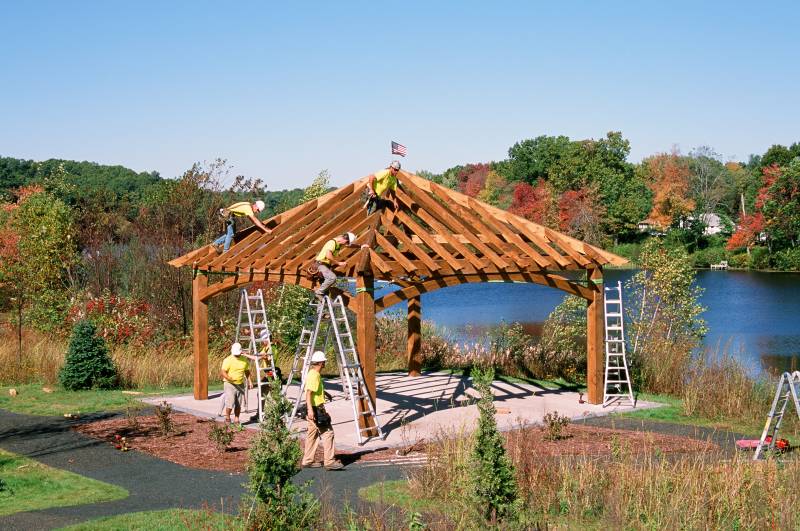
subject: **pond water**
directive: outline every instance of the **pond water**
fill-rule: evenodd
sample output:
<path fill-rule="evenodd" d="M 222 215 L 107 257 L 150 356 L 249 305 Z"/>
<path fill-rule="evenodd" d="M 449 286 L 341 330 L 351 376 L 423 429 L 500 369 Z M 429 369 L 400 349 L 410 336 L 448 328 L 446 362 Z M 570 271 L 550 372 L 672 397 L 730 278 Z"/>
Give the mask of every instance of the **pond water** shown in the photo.
<path fill-rule="evenodd" d="M 709 332 L 705 340 L 705 346 L 712 351 L 727 352 L 737 357 L 756 373 L 767 368 L 781 370 L 800 368 L 800 274 L 727 271 L 698 271 L 697 282 L 704 290 L 701 302 L 707 309 L 702 316 L 707 322 Z M 546 317 L 563 299 L 565 293 L 555 289 L 533 284 L 487 283 L 463 285 L 442 289 L 422 296 L 423 319 L 446 328 L 459 337 L 479 335 L 482 328 L 504 322 L 521 322 L 531 333 L 537 333 Z M 628 270 L 607 270 L 605 281 L 607 286 L 620 280 L 625 283 L 636 271 Z M 405 310 L 403 304 L 389 310 Z"/>

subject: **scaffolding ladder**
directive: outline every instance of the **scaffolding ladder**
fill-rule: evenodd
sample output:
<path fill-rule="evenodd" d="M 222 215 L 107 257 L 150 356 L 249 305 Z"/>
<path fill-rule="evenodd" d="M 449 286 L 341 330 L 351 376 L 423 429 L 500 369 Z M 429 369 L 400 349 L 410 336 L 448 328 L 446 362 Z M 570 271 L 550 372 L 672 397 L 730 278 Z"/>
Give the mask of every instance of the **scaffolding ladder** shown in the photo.
<path fill-rule="evenodd" d="M 619 280 L 616 286 L 605 288 L 604 306 L 605 328 L 605 368 L 603 408 L 627 400 L 635 407 L 635 401 L 630 380 L 626 352 L 626 346 L 624 330 L 624 316 L 622 294 L 622 285 Z"/>
<path fill-rule="evenodd" d="M 306 378 L 313 352 L 317 350 L 325 352 L 332 341 L 338 363 L 342 387 L 351 404 L 358 444 L 362 445 L 372 438 L 368 433 L 375 431 L 381 439 L 385 437 L 373 404 L 368 394 L 362 368 L 357 355 L 344 303 L 340 294 L 333 299 L 326 295 L 319 299 L 315 298 L 310 301 L 294 358 L 284 391 L 285 396 L 295 376 L 299 375 L 300 382 L 297 396 L 294 400 L 294 406 L 286 425 L 290 428 L 303 402 Z M 363 411 L 359 412 L 358 403 L 362 404 Z M 374 420 L 374 426 L 369 426 L 370 419 Z"/>
<path fill-rule="evenodd" d="M 264 390 L 268 394 L 271 381 L 278 377 L 273 356 L 268 319 L 262 290 L 258 289 L 254 295 L 250 295 L 246 289 L 242 289 L 241 293 L 236 332 L 236 341 L 242 345 L 247 357 L 251 359 L 255 368 L 253 372 L 256 376 L 254 385 L 256 389 L 258 402 L 257 409 L 259 423 L 263 420 Z"/>
<path fill-rule="evenodd" d="M 800 419 L 800 403 L 798 397 L 800 382 L 800 371 L 794 371 L 793 373 L 785 372 L 780 377 L 771 409 L 768 415 L 763 432 L 755 451 L 753 460 L 757 460 L 765 458 L 768 452 L 775 449 L 778 433 L 780 427 L 788 405 L 790 401 L 794 404 L 795 409 Z"/>

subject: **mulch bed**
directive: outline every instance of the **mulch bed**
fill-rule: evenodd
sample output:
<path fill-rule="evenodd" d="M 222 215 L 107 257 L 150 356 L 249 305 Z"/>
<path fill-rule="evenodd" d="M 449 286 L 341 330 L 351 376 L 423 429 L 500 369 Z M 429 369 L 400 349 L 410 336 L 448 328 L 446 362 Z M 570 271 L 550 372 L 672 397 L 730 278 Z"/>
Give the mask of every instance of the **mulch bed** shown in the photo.
<path fill-rule="evenodd" d="M 222 454 L 208 437 L 213 421 L 186 414 L 172 414 L 175 432 L 167 438 L 161 434 L 156 416 L 141 416 L 137 418 L 138 426 L 133 426 L 128 419 L 119 417 L 75 426 L 74 430 L 89 436 L 115 445 L 119 443 L 116 436 L 125 437 L 128 447 L 187 467 L 230 472 L 245 472 L 248 455 L 248 449 L 257 432 L 250 429 L 238 432 L 228 450 Z M 620 452 L 639 454 L 659 451 L 664 454 L 709 452 L 718 448 L 712 443 L 685 437 L 649 432 L 642 432 L 576 425 L 570 425 L 564 430 L 565 438 L 555 441 L 546 440 L 544 431 L 537 427 L 526 427 L 505 434 L 512 446 L 520 444 L 520 451 L 533 452 L 545 456 L 571 456 L 575 455 L 608 456 Z M 394 448 L 338 455 L 346 465 L 356 461 L 367 461 L 391 459 L 401 455 L 417 455 L 425 450 L 425 443 L 421 440 L 411 447 L 399 449 Z M 317 459 L 321 461 L 323 452 L 319 447 Z"/>

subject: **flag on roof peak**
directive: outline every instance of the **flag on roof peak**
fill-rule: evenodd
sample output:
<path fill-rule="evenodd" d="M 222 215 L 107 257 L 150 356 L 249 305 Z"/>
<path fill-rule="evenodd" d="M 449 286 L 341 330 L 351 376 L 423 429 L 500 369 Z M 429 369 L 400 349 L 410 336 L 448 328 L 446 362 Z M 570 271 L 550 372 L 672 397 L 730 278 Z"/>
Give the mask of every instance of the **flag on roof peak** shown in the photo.
<path fill-rule="evenodd" d="M 398 143 L 394 141 L 391 141 L 391 153 L 405 157 L 407 153 L 407 149 L 405 146 Z"/>

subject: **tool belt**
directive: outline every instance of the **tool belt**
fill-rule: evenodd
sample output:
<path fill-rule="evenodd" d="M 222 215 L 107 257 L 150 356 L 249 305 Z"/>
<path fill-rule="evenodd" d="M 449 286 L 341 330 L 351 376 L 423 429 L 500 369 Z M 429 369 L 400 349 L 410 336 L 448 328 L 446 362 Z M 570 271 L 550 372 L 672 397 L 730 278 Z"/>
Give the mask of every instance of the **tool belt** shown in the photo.
<path fill-rule="evenodd" d="M 323 429 L 332 429 L 332 420 L 330 416 L 325 409 L 324 405 L 320 405 L 318 406 L 313 406 L 314 416 L 314 422 L 318 428 Z"/>
<path fill-rule="evenodd" d="M 313 279 L 317 279 L 321 278 L 321 273 L 319 272 L 319 268 L 320 262 L 314 260 L 306 269 L 307 274 Z"/>

